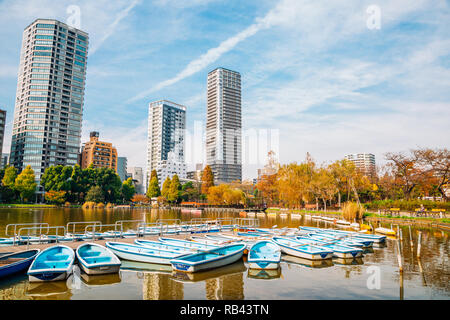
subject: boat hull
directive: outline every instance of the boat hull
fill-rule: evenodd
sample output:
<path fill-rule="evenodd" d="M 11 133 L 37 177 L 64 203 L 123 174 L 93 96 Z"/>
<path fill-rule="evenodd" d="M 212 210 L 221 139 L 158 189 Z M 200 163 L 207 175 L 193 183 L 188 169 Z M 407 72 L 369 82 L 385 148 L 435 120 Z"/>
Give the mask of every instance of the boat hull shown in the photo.
<path fill-rule="evenodd" d="M 279 262 L 268 262 L 264 260 L 255 260 L 253 261 L 248 263 L 250 269 L 270 270 L 277 269 L 279 268 Z"/>
<path fill-rule="evenodd" d="M 287 247 L 281 246 L 281 251 L 286 254 L 310 260 L 321 260 L 330 259 L 334 256 L 332 252 L 322 253 L 309 253 L 296 250 Z"/>
<path fill-rule="evenodd" d="M 109 248 L 115 255 L 122 259 L 133 261 L 149 263 L 160 264 L 170 265 L 170 260 L 173 259 L 173 258 L 142 255 L 136 253 L 126 252 L 120 251 L 113 248 Z"/>
<path fill-rule="evenodd" d="M 32 256 L 20 261 L 14 262 L 10 264 L 4 265 L 5 266 L 0 265 L 0 279 L 14 274 L 23 272 L 27 270 L 30 266 L 32 263 L 34 259 L 40 251 L 38 250 L 32 250 L 37 252 Z M 11 254 L 7 256 L 13 257 L 19 255 L 17 254 Z M 7 258 L 6 255 L 5 257 L 1 257 L 3 258 Z"/>
<path fill-rule="evenodd" d="M 243 258 L 242 257 L 244 252 L 244 248 L 235 253 L 221 259 L 214 260 L 210 261 L 207 261 L 203 263 L 194 264 L 184 263 L 179 260 L 175 259 L 172 263 L 172 268 L 177 271 L 184 272 L 197 272 L 210 269 L 217 268 L 233 263 Z"/>
<path fill-rule="evenodd" d="M 40 282 L 55 281 L 59 281 L 66 280 L 72 272 L 72 266 L 70 269 L 63 271 L 47 271 L 32 273 L 31 275 L 29 272 L 29 282 Z"/>
<path fill-rule="evenodd" d="M 89 275 L 97 275 L 114 273 L 118 273 L 120 269 L 120 265 L 109 265 L 93 267 L 88 267 L 80 263 L 80 268 L 81 266 L 82 271 Z"/>

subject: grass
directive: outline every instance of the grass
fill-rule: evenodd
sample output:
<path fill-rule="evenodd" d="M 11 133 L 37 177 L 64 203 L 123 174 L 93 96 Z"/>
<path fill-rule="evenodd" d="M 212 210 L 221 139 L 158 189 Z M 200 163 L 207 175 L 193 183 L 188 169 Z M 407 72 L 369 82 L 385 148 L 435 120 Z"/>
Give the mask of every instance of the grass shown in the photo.
<path fill-rule="evenodd" d="M 50 208 L 54 208 L 58 207 L 56 205 L 42 204 L 0 204 L 0 208 L 2 207 L 6 207 L 6 208 L 10 207 L 15 208 Z"/>

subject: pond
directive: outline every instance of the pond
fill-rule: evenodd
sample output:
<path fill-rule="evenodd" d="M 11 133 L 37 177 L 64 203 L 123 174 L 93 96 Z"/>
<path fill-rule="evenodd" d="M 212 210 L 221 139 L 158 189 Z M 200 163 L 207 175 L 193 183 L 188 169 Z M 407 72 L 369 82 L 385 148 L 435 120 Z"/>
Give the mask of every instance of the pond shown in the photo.
<path fill-rule="evenodd" d="M 350 261 L 335 259 L 324 262 L 313 262 L 289 256 L 284 256 L 279 270 L 269 271 L 248 270 L 246 259 L 222 268 L 190 275 L 174 273 L 169 266 L 146 264 L 124 261 L 119 274 L 102 276 L 88 276 L 75 270 L 75 275 L 64 282 L 29 283 L 26 275 L 20 275 L 4 280 L 0 280 L 0 299 L 196 299 L 200 300 L 231 299 L 415 299 L 450 299 L 449 236 L 448 231 L 426 228 L 411 228 L 414 245 L 410 247 L 409 226 L 400 226 L 403 236 L 401 243 L 404 262 L 404 271 L 402 276 L 398 271 L 396 241 L 388 239 L 386 247 L 373 249 L 365 253 L 363 258 Z M 185 221 L 194 218 L 235 217 L 240 216 L 232 212 L 192 214 L 183 213 L 179 210 L 131 209 L 109 210 L 55 209 L 0 209 L 0 237 L 4 236 L 5 225 L 14 223 L 47 222 L 50 226 L 65 225 L 70 221 L 100 221 L 105 224 L 112 224 L 118 220 L 142 220 L 145 216 L 146 222 L 154 222 L 158 219 L 179 219 Z M 304 225 L 310 226 L 331 227 L 328 223 L 309 220 L 304 217 L 284 217 L 266 215 L 258 218 L 262 227 L 296 227 Z M 417 232 L 422 231 L 421 260 L 416 258 L 417 240 Z"/>

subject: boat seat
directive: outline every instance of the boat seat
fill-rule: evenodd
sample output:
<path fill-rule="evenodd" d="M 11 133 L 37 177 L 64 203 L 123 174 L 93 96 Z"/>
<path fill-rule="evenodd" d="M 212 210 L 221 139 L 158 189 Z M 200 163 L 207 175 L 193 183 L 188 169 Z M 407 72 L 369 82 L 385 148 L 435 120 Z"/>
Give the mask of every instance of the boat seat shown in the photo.
<path fill-rule="evenodd" d="M 86 257 L 93 257 L 100 256 L 102 252 L 98 251 L 89 250 L 82 253 L 82 255 Z"/>
<path fill-rule="evenodd" d="M 69 255 L 68 254 L 58 253 L 56 254 L 48 255 L 47 258 L 49 260 L 58 261 L 67 260 L 69 259 Z"/>
<path fill-rule="evenodd" d="M 83 259 L 88 263 L 91 264 L 103 262 L 107 262 L 111 261 L 111 258 L 109 257 L 87 257 Z"/>

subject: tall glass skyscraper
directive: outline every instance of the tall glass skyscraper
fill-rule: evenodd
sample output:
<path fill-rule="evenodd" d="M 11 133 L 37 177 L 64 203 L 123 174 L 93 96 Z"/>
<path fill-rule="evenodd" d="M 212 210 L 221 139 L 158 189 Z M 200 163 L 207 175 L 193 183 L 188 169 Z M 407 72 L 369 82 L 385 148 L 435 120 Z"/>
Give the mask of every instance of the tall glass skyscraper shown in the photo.
<path fill-rule="evenodd" d="M 15 105 L 10 159 L 10 163 L 16 167 L 19 172 L 29 165 L 33 168 L 38 182 L 46 167 L 53 165 L 76 165 L 80 145 L 87 57 L 88 51 L 88 34 L 59 21 L 46 19 L 37 19 L 24 29 L 22 44 Z"/>
<path fill-rule="evenodd" d="M 184 164 L 185 156 L 184 151 L 186 120 L 186 107 L 166 100 L 161 100 L 149 103 L 148 128 L 147 157 L 147 165 L 145 186 L 148 186 L 150 176 L 153 169 L 157 170 L 158 165 L 162 161 L 169 161 L 179 164 Z M 171 153 L 171 158 L 169 159 L 169 153 Z M 161 177 L 158 177 L 160 182 L 161 184 Z M 178 171 L 178 176 L 182 173 Z"/>
<path fill-rule="evenodd" d="M 242 137 L 241 108 L 241 78 L 240 73 L 223 68 L 218 68 L 208 73 L 207 84 L 207 109 L 206 132 L 206 159 L 214 174 L 215 181 L 222 182 L 229 182 L 242 179 L 242 158 L 241 141 Z"/>

